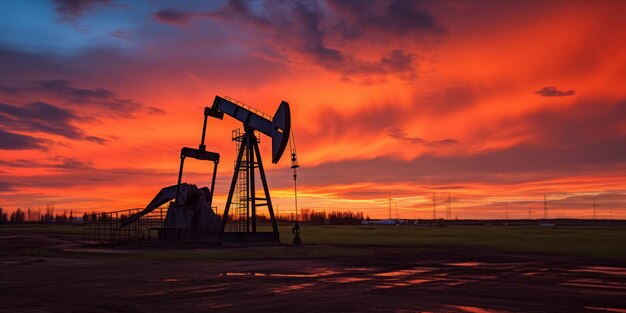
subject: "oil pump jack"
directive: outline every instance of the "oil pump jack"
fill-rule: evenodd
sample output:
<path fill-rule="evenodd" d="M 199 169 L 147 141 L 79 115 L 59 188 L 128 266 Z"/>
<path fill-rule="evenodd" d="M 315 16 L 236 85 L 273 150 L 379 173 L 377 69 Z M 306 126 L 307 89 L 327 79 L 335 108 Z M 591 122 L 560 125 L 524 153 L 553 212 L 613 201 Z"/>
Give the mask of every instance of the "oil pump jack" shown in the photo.
<path fill-rule="evenodd" d="M 162 189 L 144 209 L 120 221 L 120 231 L 171 200 L 162 227 L 158 229 L 158 237 L 162 240 L 192 240 L 199 239 L 225 241 L 248 241 L 279 242 L 279 234 L 258 144 L 259 140 L 254 133 L 259 132 L 272 138 L 272 163 L 278 163 L 287 145 L 293 137 L 291 130 L 291 118 L 289 104 L 282 100 L 273 118 L 229 97 L 224 98 L 216 96 L 212 106 L 204 108 L 204 120 L 201 141 L 198 149 L 183 147 L 180 154 L 181 158 L 177 184 Z M 217 168 L 220 157 L 219 153 L 207 151 L 204 143 L 208 116 L 222 120 L 225 113 L 243 123 L 244 133 L 238 140 L 240 144 L 232 181 L 224 211 L 221 219 L 213 210 L 212 204 Z M 187 157 L 214 163 L 210 190 L 207 186 L 199 188 L 195 185 L 182 182 L 184 162 Z M 235 232 L 224 232 L 233 200 L 233 195 L 241 172 L 245 172 L 244 181 L 246 192 L 243 200 L 245 208 L 245 228 Z M 267 206 L 273 232 L 257 232 L 257 207 Z M 265 197 L 257 197 L 254 173 L 258 169 Z M 294 142 L 291 153 L 295 185 L 297 163 Z M 239 210 L 243 206 L 240 197 Z"/>
<path fill-rule="evenodd" d="M 138 221 L 143 217 L 169 201 L 174 200 L 169 205 L 162 227 L 158 229 L 158 239 L 163 240 L 187 240 L 204 239 L 215 240 L 215 234 L 219 231 L 220 219 L 212 209 L 212 203 L 217 169 L 220 157 L 219 153 L 207 151 L 204 143 L 205 139 L 207 119 L 214 111 L 205 109 L 201 142 L 198 148 L 182 147 L 180 155 L 180 164 L 177 184 L 163 188 L 145 208 L 137 213 L 130 216 L 120 222 L 120 229 L 123 229 L 129 225 Z M 205 187 L 199 188 L 195 185 L 181 182 L 185 158 L 191 158 L 203 161 L 213 161 L 211 188 Z M 216 113 L 219 117 L 223 116 Z"/>
<path fill-rule="evenodd" d="M 240 143 L 232 180 L 221 221 L 221 226 L 219 234 L 221 240 L 225 236 L 236 240 L 261 241 L 279 241 L 279 234 L 267 181 L 258 144 L 259 140 L 254 133 L 258 131 L 272 139 L 272 163 L 277 164 L 281 158 L 290 138 L 291 126 L 291 117 L 289 104 L 285 100 L 281 102 L 273 117 L 267 115 L 255 109 L 228 97 L 224 98 L 216 96 L 212 106 L 204 109 L 213 117 L 220 119 L 226 114 L 243 123 L 244 132 L 239 139 Z M 242 215 L 245 225 L 236 232 L 225 232 L 229 214 L 233 200 L 234 191 L 242 171 L 246 171 L 242 183 L 246 185 L 245 196 L 241 199 L 240 208 L 244 207 Z M 258 232 L 257 227 L 257 208 L 267 206 L 273 232 Z M 263 188 L 264 196 L 258 197 L 256 193 L 255 174 L 257 168 Z"/>

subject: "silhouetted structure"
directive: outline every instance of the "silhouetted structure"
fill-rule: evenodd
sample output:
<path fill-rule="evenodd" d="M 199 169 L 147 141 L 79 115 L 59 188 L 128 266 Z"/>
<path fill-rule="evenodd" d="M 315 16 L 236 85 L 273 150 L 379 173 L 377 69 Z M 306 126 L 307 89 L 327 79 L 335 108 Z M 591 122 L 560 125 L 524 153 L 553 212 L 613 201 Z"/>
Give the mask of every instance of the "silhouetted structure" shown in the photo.
<path fill-rule="evenodd" d="M 198 149 L 183 147 L 180 154 L 180 164 L 177 184 L 162 189 L 144 209 L 121 220 L 119 228 L 122 230 L 169 201 L 174 200 L 169 206 L 164 220 L 158 230 L 158 238 L 164 240 L 192 240 L 197 239 L 214 240 L 219 229 L 220 219 L 212 209 L 213 192 L 215 184 L 216 175 L 220 157 L 219 153 L 206 151 L 205 140 L 207 119 L 209 115 L 218 113 L 205 109 L 204 114 L 204 120 L 201 139 Z M 191 158 L 203 161 L 213 162 L 211 188 L 205 187 L 200 188 L 192 184 L 182 183 L 184 164 L 185 158 Z"/>
<path fill-rule="evenodd" d="M 206 108 L 212 117 L 222 119 L 225 113 L 243 123 L 244 133 L 238 136 L 233 136 L 234 140 L 240 143 L 232 180 L 223 215 L 228 217 L 233 201 L 234 192 L 238 184 L 246 187 L 238 189 L 240 193 L 236 215 L 241 227 L 237 227 L 237 231 L 229 235 L 229 237 L 243 240 L 264 241 L 268 240 L 279 241 L 279 234 L 268 186 L 258 145 L 259 141 L 255 133 L 257 131 L 264 134 L 272 139 L 272 163 L 277 163 L 281 158 L 290 138 L 291 124 L 291 116 L 288 102 L 282 101 L 273 117 L 267 115 L 231 98 L 224 98 L 216 96 L 211 108 Z M 273 233 L 265 233 L 257 231 L 257 207 L 267 206 Z M 256 193 L 255 177 L 257 168 L 264 192 L 264 197 L 258 197 Z M 225 234 L 227 219 L 222 219 L 220 233 L 220 240 L 224 238 Z M 242 226 L 245 220 L 245 227 Z"/>
<path fill-rule="evenodd" d="M 255 133 L 260 132 L 272 138 L 272 163 L 278 163 L 290 139 L 291 121 L 289 104 L 283 100 L 273 118 L 231 98 L 223 98 L 216 96 L 212 106 L 204 108 L 204 118 L 201 141 L 198 149 L 183 147 L 180 155 L 181 159 L 177 184 L 162 189 L 144 209 L 121 211 L 104 213 L 100 216 L 93 215 L 85 222 L 86 241 L 99 241 L 103 238 L 146 239 L 151 239 L 155 230 L 158 234 L 160 240 L 205 240 L 214 242 L 229 241 L 252 241 L 279 242 L 279 235 L 259 148 L 259 141 Z M 212 203 L 217 169 L 220 157 L 218 153 L 207 151 L 204 143 L 208 116 L 223 120 L 224 113 L 244 123 L 244 133 L 233 132 L 233 140 L 238 143 L 237 157 L 233 177 L 222 218 L 216 214 L 217 208 L 213 211 Z M 199 188 L 194 185 L 182 182 L 184 163 L 186 157 L 214 163 L 211 184 L 211 188 L 205 187 Z M 273 232 L 257 232 L 257 207 L 267 206 Z M 264 193 L 264 197 L 257 197 L 255 183 L 255 170 L 258 169 Z M 237 207 L 233 216 L 229 215 L 235 189 L 238 187 Z M 226 222 L 237 223 L 236 231 L 225 233 Z M 172 200 L 165 215 L 161 206 Z M 293 152 L 292 169 L 295 156 L 295 148 Z"/>

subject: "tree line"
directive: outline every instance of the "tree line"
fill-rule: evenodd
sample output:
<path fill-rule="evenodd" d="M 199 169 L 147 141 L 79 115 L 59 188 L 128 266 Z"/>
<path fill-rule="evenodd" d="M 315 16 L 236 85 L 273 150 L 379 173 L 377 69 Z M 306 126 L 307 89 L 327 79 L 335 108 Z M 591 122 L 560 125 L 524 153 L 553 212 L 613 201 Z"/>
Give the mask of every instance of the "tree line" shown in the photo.
<path fill-rule="evenodd" d="M 319 225 L 360 225 L 365 220 L 370 220 L 369 216 L 365 217 L 363 212 L 342 211 L 332 211 L 328 212 L 324 211 L 316 211 L 312 209 L 302 209 L 297 216 L 297 220 L 301 222 Z M 285 222 L 296 221 L 296 216 L 293 212 L 288 214 L 279 214 L 276 216 L 277 221 Z"/>
<path fill-rule="evenodd" d="M 25 210 L 18 208 L 9 214 L 6 209 L 0 208 L 0 224 L 6 224 L 11 223 L 11 224 L 34 223 L 44 223 L 69 224 L 78 222 L 78 219 L 74 215 L 72 210 L 69 214 L 65 211 L 55 214 L 54 211 L 54 207 L 49 205 L 43 212 L 41 209 L 34 210 L 30 208 Z"/>

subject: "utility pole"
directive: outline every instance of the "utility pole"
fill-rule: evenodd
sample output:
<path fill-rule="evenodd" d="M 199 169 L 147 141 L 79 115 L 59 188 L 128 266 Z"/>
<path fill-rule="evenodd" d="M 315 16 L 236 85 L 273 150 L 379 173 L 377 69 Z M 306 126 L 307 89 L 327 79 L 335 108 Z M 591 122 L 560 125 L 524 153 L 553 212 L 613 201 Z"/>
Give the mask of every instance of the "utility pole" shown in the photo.
<path fill-rule="evenodd" d="M 447 207 L 447 217 L 448 219 L 452 219 L 451 204 L 451 199 L 450 192 L 448 192 Z"/>
<path fill-rule="evenodd" d="M 395 200 L 394 203 L 395 203 L 396 219 L 400 220 L 399 219 L 399 217 L 397 204 L 397 200 Z"/>
<path fill-rule="evenodd" d="M 391 193 L 388 193 L 388 209 L 389 217 L 390 221 L 392 219 L 391 204 Z"/>
<path fill-rule="evenodd" d="M 593 219 L 596 219 L 596 208 L 598 205 L 596 203 L 596 196 L 594 196 L 593 199 Z"/>
<path fill-rule="evenodd" d="M 433 221 L 437 220 L 436 219 L 436 193 L 433 193 Z"/>

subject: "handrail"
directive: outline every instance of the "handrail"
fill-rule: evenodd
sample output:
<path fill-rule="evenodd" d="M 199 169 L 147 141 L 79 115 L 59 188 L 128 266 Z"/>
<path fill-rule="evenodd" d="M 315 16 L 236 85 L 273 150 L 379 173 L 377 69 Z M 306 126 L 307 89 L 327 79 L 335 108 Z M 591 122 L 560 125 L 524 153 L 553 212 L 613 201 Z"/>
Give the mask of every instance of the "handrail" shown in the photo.
<path fill-rule="evenodd" d="M 229 96 L 226 96 L 223 98 L 238 105 L 252 112 L 265 118 L 270 121 L 272 120 L 272 116 L 263 112 L 244 103 L 234 98 Z"/>

